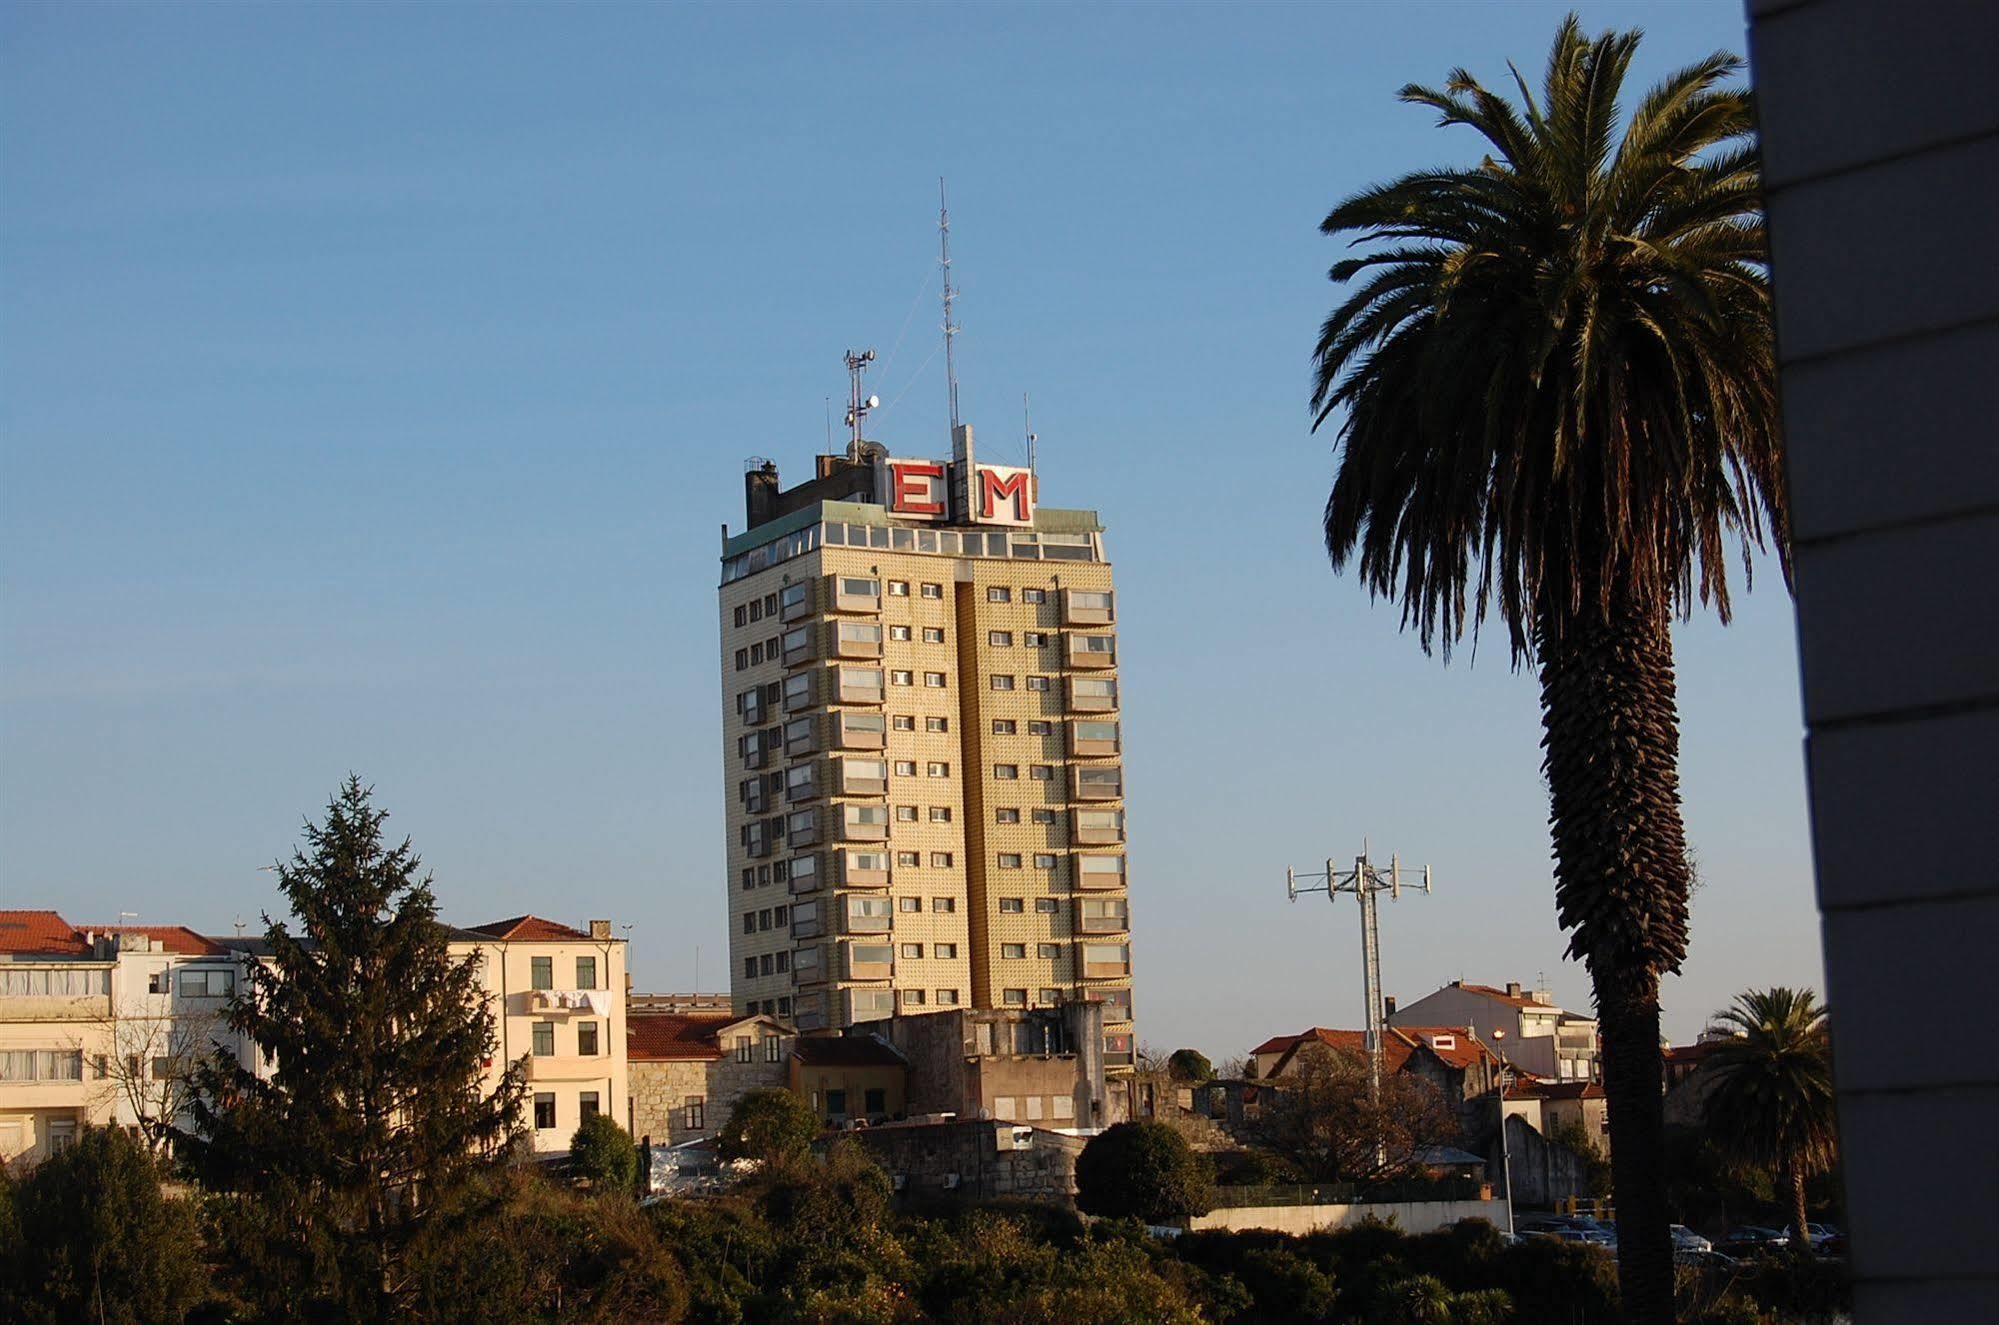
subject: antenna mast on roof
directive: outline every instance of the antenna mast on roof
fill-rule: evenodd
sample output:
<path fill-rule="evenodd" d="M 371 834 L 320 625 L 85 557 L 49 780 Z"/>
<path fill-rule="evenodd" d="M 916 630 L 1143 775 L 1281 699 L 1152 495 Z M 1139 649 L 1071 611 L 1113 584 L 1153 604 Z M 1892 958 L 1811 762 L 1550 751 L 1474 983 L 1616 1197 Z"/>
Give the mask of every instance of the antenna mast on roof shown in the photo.
<path fill-rule="evenodd" d="M 850 437 L 847 456 L 850 463 L 859 464 L 862 458 L 863 422 L 868 413 L 880 404 L 878 396 L 862 396 L 862 383 L 867 367 L 876 357 L 875 350 L 871 348 L 860 352 L 849 350 L 845 353 L 845 361 L 850 377 L 850 401 L 845 420 L 850 430 Z"/>
<path fill-rule="evenodd" d="M 956 376 L 953 343 L 959 329 L 954 320 L 954 302 L 957 292 L 951 282 L 951 261 L 949 255 L 949 226 L 944 177 L 940 177 L 940 264 L 943 276 L 942 296 L 944 317 L 943 328 L 949 403 L 950 428 L 954 438 L 960 423 L 958 381 Z"/>
<path fill-rule="evenodd" d="M 1027 467 L 1032 475 L 1036 468 L 1036 452 L 1037 434 L 1032 430 L 1029 393 L 1023 392 L 1023 422 L 1026 439 L 1026 450 Z"/>

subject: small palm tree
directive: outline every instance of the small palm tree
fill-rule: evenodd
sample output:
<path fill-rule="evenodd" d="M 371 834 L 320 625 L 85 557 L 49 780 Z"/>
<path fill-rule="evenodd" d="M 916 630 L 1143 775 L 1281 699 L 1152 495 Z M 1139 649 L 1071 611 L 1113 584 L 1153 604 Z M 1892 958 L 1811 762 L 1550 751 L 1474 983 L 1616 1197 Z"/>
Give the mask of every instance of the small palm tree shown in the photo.
<path fill-rule="evenodd" d="M 1768 533 L 1788 577 L 1788 537 L 1758 162 L 1748 92 L 1726 84 L 1742 61 L 1718 52 L 1664 79 L 1623 119 L 1617 100 L 1639 33 L 1586 38 L 1573 15 L 1559 27 L 1538 101 L 1516 72 L 1517 105 L 1457 69 L 1441 90 L 1409 85 L 1399 95 L 1483 136 L 1488 152 L 1475 167 L 1423 170 L 1347 198 L 1324 219 L 1323 232 L 1380 244 L 1331 268 L 1332 280 L 1358 284 L 1325 322 L 1316 346 L 1315 427 L 1339 413 L 1339 455 L 1323 529 L 1335 569 L 1353 565 L 1374 594 L 1396 599 L 1426 648 L 1449 649 L 1492 608 L 1506 624 L 1514 663 L 1539 667 L 1559 919 L 1592 975 L 1602 1029 L 1619 1230 L 1620 1281 L 1628 1320 L 1653 1325 L 1671 1320 L 1672 1265 L 1664 1193 L 1658 983 L 1686 954 L 1689 874 L 1677 783 L 1678 735 L 1670 623 L 1708 602 L 1727 620 L 1730 542 L 1761 548 Z"/>
<path fill-rule="evenodd" d="M 1808 1178 L 1830 1167 L 1837 1155 L 1837 1128 L 1827 1015 L 1811 991 L 1777 987 L 1740 994 L 1730 1007 L 1716 1014 L 1715 1022 L 1733 1033 L 1702 1065 L 1713 1076 L 1703 1104 L 1708 1132 L 1735 1161 L 1778 1174 L 1789 1195 L 1796 1247 L 1809 1249 L 1810 1235 L 1806 1220 L 1805 1185 Z"/>

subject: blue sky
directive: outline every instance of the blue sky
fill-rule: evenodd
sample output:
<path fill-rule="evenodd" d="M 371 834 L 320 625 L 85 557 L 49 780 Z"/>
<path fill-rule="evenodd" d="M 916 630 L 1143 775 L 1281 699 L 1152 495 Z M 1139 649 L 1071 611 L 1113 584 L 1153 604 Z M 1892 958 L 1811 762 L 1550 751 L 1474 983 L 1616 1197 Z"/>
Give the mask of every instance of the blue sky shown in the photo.
<path fill-rule="evenodd" d="M 1588 1004 L 1553 917 L 1535 686 L 1495 648 L 1442 666 L 1325 561 L 1317 533 L 1331 441 L 1308 431 L 1308 349 L 1334 294 L 1316 221 L 1346 191 L 1475 149 L 1392 95 L 1463 63 L 1493 82 L 1511 58 L 1536 76 L 1562 5 L 1224 7 L 3 7 L 0 31 L 0 903 L 222 930 L 277 903 L 266 865 L 351 768 L 370 781 L 431 866 L 448 915 L 468 923 L 523 911 L 630 923 L 640 986 L 725 982 L 714 586 L 719 524 L 739 526 L 742 459 L 765 454 L 804 474 L 851 345 L 879 348 L 877 436 L 907 455 L 947 449 L 934 263 L 936 178 L 950 176 L 964 412 L 993 460 L 1019 453 L 1021 393 L 1032 392 L 1046 501 L 1100 509 L 1120 575 L 1140 1038 L 1227 1054 L 1302 1024 L 1356 1025 L 1360 1004 L 1354 907 L 1284 901 L 1283 869 L 1374 845 L 1435 866 L 1438 892 L 1385 909 L 1386 986 L 1407 1001 L 1448 979 L 1548 981 L 1567 1002 Z M 1822 983 L 1808 859 L 1792 609 L 1772 571 L 1725 630 L 1704 619 L 1679 631 L 1687 818 L 1702 877 L 1691 962 L 1666 991 L 1676 1039 L 1748 984 Z M 1584 6 L 1589 26 L 1644 25 L 1636 81 L 1744 39 L 1739 3 Z"/>

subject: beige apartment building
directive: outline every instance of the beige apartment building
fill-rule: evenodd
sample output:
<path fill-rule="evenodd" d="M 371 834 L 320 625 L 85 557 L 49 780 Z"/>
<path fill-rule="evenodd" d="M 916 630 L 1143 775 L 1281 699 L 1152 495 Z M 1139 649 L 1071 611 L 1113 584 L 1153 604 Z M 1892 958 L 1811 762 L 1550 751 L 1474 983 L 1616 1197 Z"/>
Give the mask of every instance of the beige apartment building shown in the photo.
<path fill-rule="evenodd" d="M 1096 513 L 1038 507 L 1029 471 L 975 464 L 966 427 L 951 462 L 891 458 L 869 442 L 819 459 L 814 479 L 782 491 L 774 463 L 760 462 L 746 477 L 748 532 L 724 539 L 720 601 L 733 999 L 737 1013 L 777 1015 L 808 1033 L 951 1007 L 1042 1008 L 1085 999 L 1105 1004 L 1105 1063 L 1115 1071 L 1132 1063 L 1131 964 L 1115 594 Z"/>

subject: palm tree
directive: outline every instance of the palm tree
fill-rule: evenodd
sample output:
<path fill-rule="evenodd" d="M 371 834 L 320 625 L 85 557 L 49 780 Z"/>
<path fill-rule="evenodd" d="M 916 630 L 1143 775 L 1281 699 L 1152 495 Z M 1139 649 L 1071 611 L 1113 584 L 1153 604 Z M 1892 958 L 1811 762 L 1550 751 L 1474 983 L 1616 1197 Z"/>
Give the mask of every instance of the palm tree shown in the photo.
<path fill-rule="evenodd" d="M 1513 663 L 1539 669 L 1558 916 L 1593 980 L 1603 1037 L 1624 1301 L 1632 1322 L 1669 1321 L 1672 1267 L 1664 1199 L 1658 983 L 1686 954 L 1689 870 L 1677 788 L 1678 738 L 1670 623 L 1709 602 L 1728 619 L 1731 541 L 1740 545 L 1744 574 L 1768 535 L 1788 579 L 1788 537 L 1758 164 L 1748 92 L 1725 84 L 1743 63 L 1719 52 L 1669 76 L 1646 94 L 1620 132 L 1619 94 L 1639 33 L 1586 38 L 1573 14 L 1557 32 L 1539 101 L 1516 72 L 1517 105 L 1457 69 L 1441 90 L 1409 85 L 1399 95 L 1483 136 L 1488 152 L 1475 167 L 1422 170 L 1341 201 L 1320 229 L 1370 247 L 1330 269 L 1334 282 L 1358 282 L 1322 326 L 1316 354 L 1315 427 L 1340 413 L 1338 462 L 1323 529 L 1335 570 L 1352 564 L 1375 595 L 1399 600 L 1404 624 L 1446 654 L 1494 608 L 1507 627 Z"/>
<path fill-rule="evenodd" d="M 1707 1060 L 1701 1070 L 1713 1076 L 1703 1103 L 1709 1134 L 1737 1162 L 1778 1173 L 1788 1188 L 1796 1247 L 1809 1249 L 1810 1236 L 1806 1221 L 1805 1184 L 1807 1179 L 1831 1166 L 1837 1154 L 1837 1129 L 1827 1016 L 1811 991 L 1776 987 L 1741 994 L 1713 1020 L 1734 1033 Z"/>

